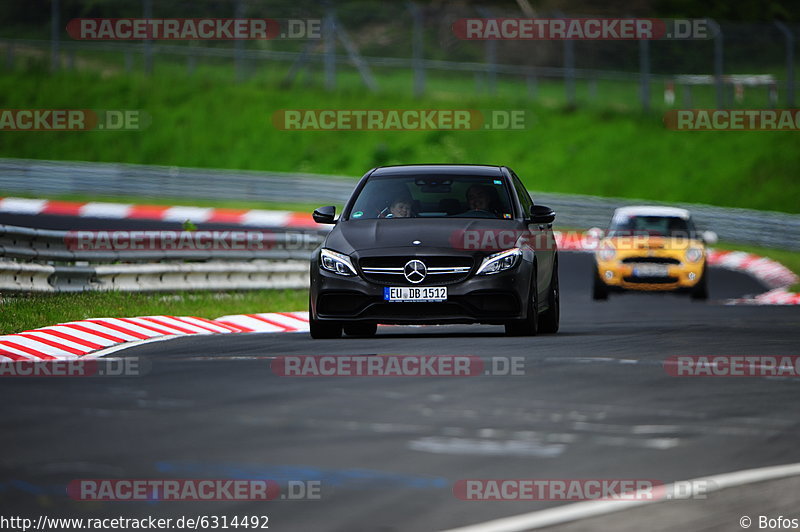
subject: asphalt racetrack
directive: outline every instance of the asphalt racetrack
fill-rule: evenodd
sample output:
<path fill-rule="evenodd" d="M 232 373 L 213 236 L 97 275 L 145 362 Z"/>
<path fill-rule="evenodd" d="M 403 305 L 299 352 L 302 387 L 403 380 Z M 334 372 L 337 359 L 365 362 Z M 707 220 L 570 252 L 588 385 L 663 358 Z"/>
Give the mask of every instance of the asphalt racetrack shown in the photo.
<path fill-rule="evenodd" d="M 115 356 L 138 356 L 151 366 L 146 376 L 120 378 L 4 379 L 0 388 L 5 430 L 0 435 L 0 502 L 21 516 L 114 517 L 228 515 L 269 515 L 270 530 L 391 531 L 440 530 L 555 506 L 565 502 L 503 502 L 463 501 L 453 495 L 453 485 L 460 479 L 511 478 L 641 478 L 666 482 L 755 467 L 798 462 L 797 380 L 784 378 L 678 378 L 668 375 L 661 363 L 671 355 L 798 355 L 800 315 L 795 307 L 724 306 L 720 300 L 761 292 L 763 287 L 743 274 L 711 269 L 709 302 L 691 302 L 688 297 L 639 294 L 613 296 L 605 303 L 590 300 L 590 256 L 578 253 L 561 253 L 562 330 L 556 335 L 525 338 L 504 336 L 499 326 L 381 327 L 376 338 L 313 341 L 304 333 L 195 336 L 147 344 L 121 351 Z M 71 479 L 267 478 L 279 481 L 320 481 L 320 500 L 277 500 L 266 502 L 90 502 L 70 500 L 64 491 Z M 297 355 L 433 354 L 522 357 L 525 375 L 461 377 L 371 377 L 293 378 L 276 376 L 269 366 L 274 357 Z M 730 529 L 738 529 L 738 515 L 730 515 Z"/>

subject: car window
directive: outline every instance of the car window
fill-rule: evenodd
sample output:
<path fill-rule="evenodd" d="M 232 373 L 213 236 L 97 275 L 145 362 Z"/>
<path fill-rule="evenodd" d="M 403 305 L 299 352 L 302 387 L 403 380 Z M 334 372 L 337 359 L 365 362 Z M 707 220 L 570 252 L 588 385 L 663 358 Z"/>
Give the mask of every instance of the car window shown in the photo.
<path fill-rule="evenodd" d="M 512 219 L 514 213 L 506 180 L 499 177 L 427 174 L 396 176 L 371 176 L 359 193 L 350 210 L 348 218 L 352 220 L 365 219 L 422 217 L 433 218 L 458 217 Z"/>
<path fill-rule="evenodd" d="M 533 202 L 527 190 L 524 185 L 516 174 L 512 172 L 513 182 L 523 210 L 523 215 L 526 216 L 530 213 L 530 209 L 533 204 Z"/>
<path fill-rule="evenodd" d="M 641 216 L 633 215 L 631 216 L 619 216 L 614 218 L 609 229 L 610 236 L 631 236 L 635 235 L 658 236 L 689 237 L 694 237 L 694 229 L 693 224 L 685 219 L 673 216 Z"/>

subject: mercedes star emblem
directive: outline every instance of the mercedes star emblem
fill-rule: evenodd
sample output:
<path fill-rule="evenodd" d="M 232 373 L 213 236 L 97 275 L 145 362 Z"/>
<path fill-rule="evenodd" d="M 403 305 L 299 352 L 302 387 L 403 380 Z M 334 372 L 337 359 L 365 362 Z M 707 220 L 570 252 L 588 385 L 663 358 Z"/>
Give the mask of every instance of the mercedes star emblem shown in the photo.
<path fill-rule="evenodd" d="M 424 263 L 418 260 L 409 260 L 404 267 L 404 276 L 410 283 L 415 284 L 422 282 L 425 278 L 427 274 L 427 269 Z"/>

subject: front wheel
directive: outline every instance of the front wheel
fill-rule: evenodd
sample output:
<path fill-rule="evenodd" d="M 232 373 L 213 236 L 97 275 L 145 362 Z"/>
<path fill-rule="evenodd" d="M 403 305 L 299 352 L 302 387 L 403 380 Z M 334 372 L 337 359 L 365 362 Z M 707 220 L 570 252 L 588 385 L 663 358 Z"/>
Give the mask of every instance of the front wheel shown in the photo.
<path fill-rule="evenodd" d="M 524 319 L 511 321 L 505 324 L 505 334 L 513 336 L 534 336 L 538 334 L 539 318 L 537 296 L 537 287 L 535 277 L 536 273 L 536 265 L 534 265 L 534 279 L 532 279 L 528 300 L 527 317 Z"/>
<path fill-rule="evenodd" d="M 543 313 L 539 314 L 538 323 L 538 333 L 551 334 L 555 333 L 559 330 L 560 320 L 560 299 L 559 286 L 558 265 L 555 261 L 553 268 L 550 290 L 548 296 L 548 310 Z"/>
<path fill-rule="evenodd" d="M 342 325 L 340 322 L 330 321 L 322 321 L 314 318 L 311 306 L 310 296 L 309 299 L 309 332 L 312 339 L 327 339 L 340 338 L 342 334 Z"/>
<path fill-rule="evenodd" d="M 709 296 L 707 277 L 705 269 L 704 270 L 701 278 L 698 282 L 693 288 L 691 292 L 691 299 L 696 300 L 707 300 Z"/>
<path fill-rule="evenodd" d="M 600 277 L 596 266 L 595 271 L 593 278 L 593 285 L 592 298 L 595 300 L 607 300 L 609 292 L 608 287 L 605 283 Z"/>

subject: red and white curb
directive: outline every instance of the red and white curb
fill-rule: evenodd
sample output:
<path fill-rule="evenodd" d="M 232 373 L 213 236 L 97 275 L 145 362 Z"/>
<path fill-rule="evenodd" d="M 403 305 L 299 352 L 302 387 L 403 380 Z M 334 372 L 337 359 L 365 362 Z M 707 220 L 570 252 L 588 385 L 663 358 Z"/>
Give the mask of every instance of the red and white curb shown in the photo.
<path fill-rule="evenodd" d="M 308 317 L 308 312 L 281 312 L 279 313 L 269 313 L 238 315 L 230 315 L 217 318 L 214 322 L 239 329 L 243 332 L 307 332 L 309 328 Z"/>
<path fill-rule="evenodd" d="M 193 317 L 153 316 L 129 318 L 103 318 L 75 321 L 8 335 L 0 336 L 0 362 L 28 360 L 36 361 L 62 359 L 75 359 L 86 355 L 109 354 L 115 348 L 158 339 L 190 335 L 240 333 L 245 332 L 303 332 L 308 330 L 308 312 L 271 313 L 225 316 L 217 320 Z"/>
<path fill-rule="evenodd" d="M 202 207 L 178 206 L 141 205 L 101 202 L 89 202 L 85 203 L 39 199 L 8 197 L 1 197 L 0 202 L 0 213 L 35 215 L 52 215 L 114 219 L 128 219 L 155 220 L 182 223 L 188 220 L 194 223 L 213 223 L 236 224 L 248 226 L 283 228 L 320 228 L 307 213 L 286 211 L 203 208 Z"/>

